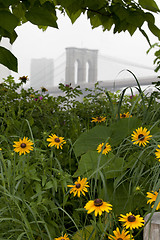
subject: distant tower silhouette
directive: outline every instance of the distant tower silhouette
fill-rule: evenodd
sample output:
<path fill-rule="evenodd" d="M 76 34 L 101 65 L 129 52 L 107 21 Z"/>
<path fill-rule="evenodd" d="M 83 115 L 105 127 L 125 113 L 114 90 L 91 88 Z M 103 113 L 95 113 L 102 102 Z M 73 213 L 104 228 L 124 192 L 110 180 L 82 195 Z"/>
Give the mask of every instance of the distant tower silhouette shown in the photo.
<path fill-rule="evenodd" d="M 93 50 L 82 48 L 68 47 L 70 48 L 66 48 L 66 64 L 65 79 L 65 83 L 77 84 L 81 84 L 81 85 L 85 83 L 93 83 L 97 82 L 97 66 L 98 54 L 98 50 Z"/>

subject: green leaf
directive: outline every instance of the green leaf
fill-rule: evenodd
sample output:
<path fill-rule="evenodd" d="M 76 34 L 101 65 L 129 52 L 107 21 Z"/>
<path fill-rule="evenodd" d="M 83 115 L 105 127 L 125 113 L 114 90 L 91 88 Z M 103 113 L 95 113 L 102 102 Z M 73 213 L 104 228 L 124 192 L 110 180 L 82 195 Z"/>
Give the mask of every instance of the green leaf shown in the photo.
<path fill-rule="evenodd" d="M 107 154 L 109 155 L 101 155 L 101 159 L 99 160 L 100 155 L 101 154 L 95 151 L 90 151 L 88 152 L 82 156 L 79 162 L 78 168 L 76 172 L 74 173 L 74 177 L 83 176 L 87 177 L 88 178 L 95 175 L 97 171 L 100 171 L 104 173 L 106 179 L 114 178 L 119 175 L 122 171 L 124 160 L 123 158 L 118 158 L 112 153 Z"/>
<path fill-rule="evenodd" d="M 120 119 L 119 121 L 112 125 L 111 124 L 111 129 L 112 133 L 110 141 L 111 146 L 116 146 L 120 144 L 127 136 L 131 135 L 131 134 L 136 128 L 141 126 L 141 121 L 138 119 L 134 117 L 132 117 L 130 118 Z"/>
<path fill-rule="evenodd" d="M 54 182 L 51 181 L 47 182 L 44 188 L 45 190 L 49 189 L 53 187 L 53 183 Z"/>
<path fill-rule="evenodd" d="M 106 184 L 107 192 L 109 197 L 109 201 L 113 206 L 113 210 L 114 214 L 118 215 L 120 214 L 124 214 L 130 211 L 135 211 L 136 208 L 139 209 L 145 205 L 146 203 L 146 197 L 142 195 L 138 194 L 137 195 L 133 195 L 133 192 L 131 192 L 130 187 L 130 183 L 129 181 L 122 184 L 116 189 L 114 188 L 114 184 L 112 180 L 108 180 L 108 184 Z"/>
<path fill-rule="evenodd" d="M 112 9 L 113 11 L 120 20 L 121 21 L 122 21 L 128 17 L 129 15 L 129 11 L 127 11 L 127 9 L 119 4 L 117 4 L 113 6 Z"/>
<path fill-rule="evenodd" d="M 43 4 L 48 1 L 52 3 L 52 0 L 40 0 L 40 3 Z"/>
<path fill-rule="evenodd" d="M 109 31 L 114 23 L 113 19 L 109 17 L 106 16 L 102 16 L 101 19 L 103 27 L 103 31 L 105 31 L 107 29 Z"/>
<path fill-rule="evenodd" d="M 67 13 L 72 23 L 73 24 L 81 14 L 82 13 L 81 10 L 79 10 L 75 13 L 70 14 L 67 10 Z"/>
<path fill-rule="evenodd" d="M 139 0 L 139 4 L 143 7 L 142 8 L 155 12 L 159 12 L 160 11 L 155 1 L 153 0 Z"/>
<path fill-rule="evenodd" d="M 0 64 L 4 65 L 5 66 L 11 70 L 15 71 L 16 73 L 18 69 L 16 68 L 18 68 L 17 59 L 9 50 L 5 48 L 0 46 Z"/>
<path fill-rule="evenodd" d="M 93 15 L 95 16 L 90 17 L 90 22 L 92 26 L 92 28 L 95 28 L 101 25 L 102 24 L 101 20 L 98 15 Z"/>
<path fill-rule="evenodd" d="M 52 10 L 52 12 L 48 10 L 48 8 L 37 6 L 39 7 L 33 7 L 27 12 L 25 16 L 27 19 L 28 20 L 32 23 L 36 25 L 48 26 L 56 28 L 58 28 L 56 21 L 57 19 L 56 15 L 55 15 Z"/>
<path fill-rule="evenodd" d="M 79 240 L 86 239 L 95 240 L 96 234 L 95 228 L 91 225 L 84 227 L 83 229 L 78 231 L 73 235 L 72 239 L 75 240 Z"/>
<path fill-rule="evenodd" d="M 18 35 L 17 34 L 14 30 L 12 33 L 11 33 L 4 29 L 0 27 L 0 35 L 2 36 L 10 39 L 10 43 L 12 44 L 16 39 Z"/>
<path fill-rule="evenodd" d="M 134 11 L 130 12 L 131 13 L 127 16 L 126 20 L 128 24 L 129 23 L 134 26 L 139 27 L 141 27 L 143 24 L 145 20 L 142 14 L 139 13 L 141 12 L 136 11 L 138 12 L 132 12 Z"/>
<path fill-rule="evenodd" d="M 154 35 L 158 37 L 159 41 L 160 39 L 160 29 L 153 24 L 149 22 L 148 25 L 148 26 L 150 30 Z"/>
<path fill-rule="evenodd" d="M 0 27 L 1 27 L 11 33 L 12 33 L 17 26 L 19 22 L 18 18 L 8 11 L 0 10 Z"/>
<path fill-rule="evenodd" d="M 134 130 L 138 127 L 141 126 L 141 122 L 138 118 L 130 117 L 132 118 L 121 119 L 109 127 L 103 126 L 97 126 L 93 128 L 89 131 L 81 134 L 79 138 L 77 140 L 74 145 L 74 151 L 77 157 L 78 156 L 79 156 L 90 150 L 96 150 L 98 145 L 103 142 L 105 142 L 108 138 L 108 140 L 112 148 L 112 146 L 116 146 L 122 142 L 127 136 L 131 134 L 133 130 Z"/>
<path fill-rule="evenodd" d="M 110 128 L 103 126 L 97 126 L 93 128 L 88 132 L 82 133 L 75 143 L 74 146 L 74 151 L 77 157 L 89 150 L 96 150 L 96 149 L 98 145 L 99 144 L 105 141 L 106 141 L 106 139 L 110 137 L 111 133 L 111 132 Z"/>

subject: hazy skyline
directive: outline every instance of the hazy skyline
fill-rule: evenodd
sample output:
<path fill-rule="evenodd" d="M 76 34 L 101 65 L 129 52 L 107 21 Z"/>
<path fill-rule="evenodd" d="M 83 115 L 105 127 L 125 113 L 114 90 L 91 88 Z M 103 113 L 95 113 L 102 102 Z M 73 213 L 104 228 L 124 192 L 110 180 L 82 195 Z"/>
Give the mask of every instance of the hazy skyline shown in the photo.
<path fill-rule="evenodd" d="M 12 51 L 18 59 L 18 63 L 19 65 L 18 70 L 18 74 L 14 73 L 15 78 L 24 75 L 28 75 L 30 78 L 30 62 L 32 58 L 51 58 L 55 59 L 59 57 L 64 52 L 66 47 L 80 47 L 92 49 L 98 49 L 100 54 L 107 55 L 114 57 L 149 66 L 149 67 L 153 67 L 154 54 L 153 56 L 154 50 L 152 50 L 149 54 L 145 54 L 149 47 L 148 42 L 138 30 L 135 33 L 132 37 L 127 32 L 123 32 L 119 34 L 113 34 L 112 30 L 103 32 L 102 28 L 100 27 L 93 29 L 91 28 L 90 24 L 85 15 L 81 15 L 81 17 L 72 25 L 70 20 L 67 16 L 60 15 L 58 18 L 58 23 L 59 29 L 55 29 L 50 27 L 44 32 L 34 25 L 29 23 L 26 23 L 16 29 L 18 37 L 12 47 Z M 158 41 L 151 33 L 148 33 L 152 44 Z M 115 71 L 115 77 L 117 74 Z"/>

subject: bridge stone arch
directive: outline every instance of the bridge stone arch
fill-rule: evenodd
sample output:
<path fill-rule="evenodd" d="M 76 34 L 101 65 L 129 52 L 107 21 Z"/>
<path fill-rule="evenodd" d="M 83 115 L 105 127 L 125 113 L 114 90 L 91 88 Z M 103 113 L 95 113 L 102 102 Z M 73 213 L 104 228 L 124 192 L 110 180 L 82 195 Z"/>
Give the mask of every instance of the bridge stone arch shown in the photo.
<path fill-rule="evenodd" d="M 80 48 L 71 47 L 67 48 L 66 49 L 66 60 L 65 79 L 65 83 L 69 84 L 70 82 L 73 86 L 75 83 L 75 77 L 77 77 L 77 83 L 75 84 L 82 84 L 80 85 L 87 83 L 96 83 L 97 81 L 97 68 L 98 54 L 98 50 L 92 50 L 84 48 Z M 75 68 L 75 62 L 77 62 L 77 76 L 75 76 L 76 69 Z M 86 81 L 86 76 L 88 77 L 88 81 Z M 87 63 L 88 65 L 88 74 L 87 71 Z"/>

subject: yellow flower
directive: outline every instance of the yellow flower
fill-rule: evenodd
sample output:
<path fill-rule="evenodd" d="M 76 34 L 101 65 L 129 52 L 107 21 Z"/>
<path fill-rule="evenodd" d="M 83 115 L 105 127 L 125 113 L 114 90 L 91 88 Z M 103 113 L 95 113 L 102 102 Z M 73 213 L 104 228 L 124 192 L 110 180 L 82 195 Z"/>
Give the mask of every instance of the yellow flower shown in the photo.
<path fill-rule="evenodd" d="M 29 137 L 24 137 L 23 139 L 19 139 L 19 141 L 14 141 L 14 143 L 13 147 L 15 147 L 14 151 L 17 152 L 19 152 L 19 155 L 28 153 L 33 150 L 33 146 L 30 146 L 34 144 L 33 143 L 32 141 L 27 138 Z"/>
<path fill-rule="evenodd" d="M 113 235 L 109 235 L 108 238 L 111 240 L 134 240 L 132 236 L 132 238 L 130 238 L 130 232 L 129 231 L 125 231 L 124 228 L 120 234 L 120 230 L 119 229 L 118 226 L 114 232 L 113 230 L 114 236 Z"/>
<path fill-rule="evenodd" d="M 148 129 L 144 128 L 144 130 L 141 126 L 140 128 L 136 129 L 136 131 L 133 131 L 132 138 L 133 144 L 139 144 L 140 147 L 142 143 L 143 147 L 144 146 L 147 144 L 152 136 L 153 135 L 149 135 L 150 133 L 151 132 L 146 130 Z"/>
<path fill-rule="evenodd" d="M 66 142 L 63 137 L 59 137 L 54 134 L 52 134 L 48 137 L 50 138 L 47 138 L 47 141 L 50 142 L 48 146 L 53 147 L 51 146 L 55 146 L 57 149 L 61 148 L 62 149 L 63 144 L 67 143 Z"/>
<path fill-rule="evenodd" d="M 105 155 L 109 152 L 111 151 L 111 147 L 107 142 L 106 144 L 104 148 L 104 149 L 103 148 L 104 144 L 105 143 L 102 143 L 98 145 L 97 149 L 98 153 L 101 153 L 101 150 L 102 152 L 102 154 L 106 154 Z M 104 151 L 102 151 L 102 148 L 103 150 Z"/>
<path fill-rule="evenodd" d="M 124 227 L 129 228 L 132 230 L 133 229 L 141 227 L 144 225 L 144 220 L 141 216 L 140 218 L 140 215 L 135 215 L 130 212 L 125 215 L 121 214 L 120 213 L 121 218 L 120 216 L 119 221 L 125 222 L 123 224 Z"/>
<path fill-rule="evenodd" d="M 95 216 L 97 216 L 97 214 L 102 215 L 102 212 L 107 211 L 105 212 L 110 212 L 108 211 L 112 210 L 112 205 L 106 202 L 105 202 L 101 199 L 94 199 L 96 200 L 91 200 L 83 207 L 87 210 L 89 211 L 87 212 L 88 214 L 94 211 L 95 211 Z"/>
<path fill-rule="evenodd" d="M 2 151 L 2 148 L 0 148 L 0 151 Z"/>
<path fill-rule="evenodd" d="M 153 192 L 155 191 L 151 191 L 154 193 L 147 192 L 147 198 L 151 198 L 147 201 L 147 205 L 149 202 L 151 204 L 156 201 L 158 194 L 158 192 L 157 191 Z M 159 210 L 160 208 L 160 202 L 159 202 L 156 208 L 156 210 Z M 150 206 L 153 208 L 154 205 Z"/>
<path fill-rule="evenodd" d="M 138 185 L 136 188 L 136 191 L 140 191 L 141 189 L 140 185 L 139 187 Z"/>
<path fill-rule="evenodd" d="M 71 187 L 70 192 L 71 193 L 75 194 L 73 195 L 76 196 L 76 193 L 78 197 L 80 197 L 80 193 L 82 193 L 85 197 L 85 192 L 88 192 L 87 187 L 89 187 L 89 185 L 87 185 L 88 181 L 87 183 L 87 178 L 82 178 L 82 181 L 80 178 L 79 176 L 77 181 L 75 181 L 74 185 L 68 185 L 66 186 Z"/>
<path fill-rule="evenodd" d="M 98 122 L 98 123 L 106 121 L 106 117 L 100 116 L 98 117 L 92 117 L 92 122 Z"/>
<path fill-rule="evenodd" d="M 158 145 L 158 149 L 155 150 L 158 152 L 155 152 L 156 158 L 158 158 L 160 162 L 160 145 Z"/>
<path fill-rule="evenodd" d="M 121 119 L 124 118 L 128 118 L 133 116 L 129 114 L 129 112 L 125 113 L 121 114 L 120 112 L 120 117 Z"/>
<path fill-rule="evenodd" d="M 69 240 L 68 235 L 66 233 L 65 235 L 57 238 L 54 238 L 54 240 Z"/>

